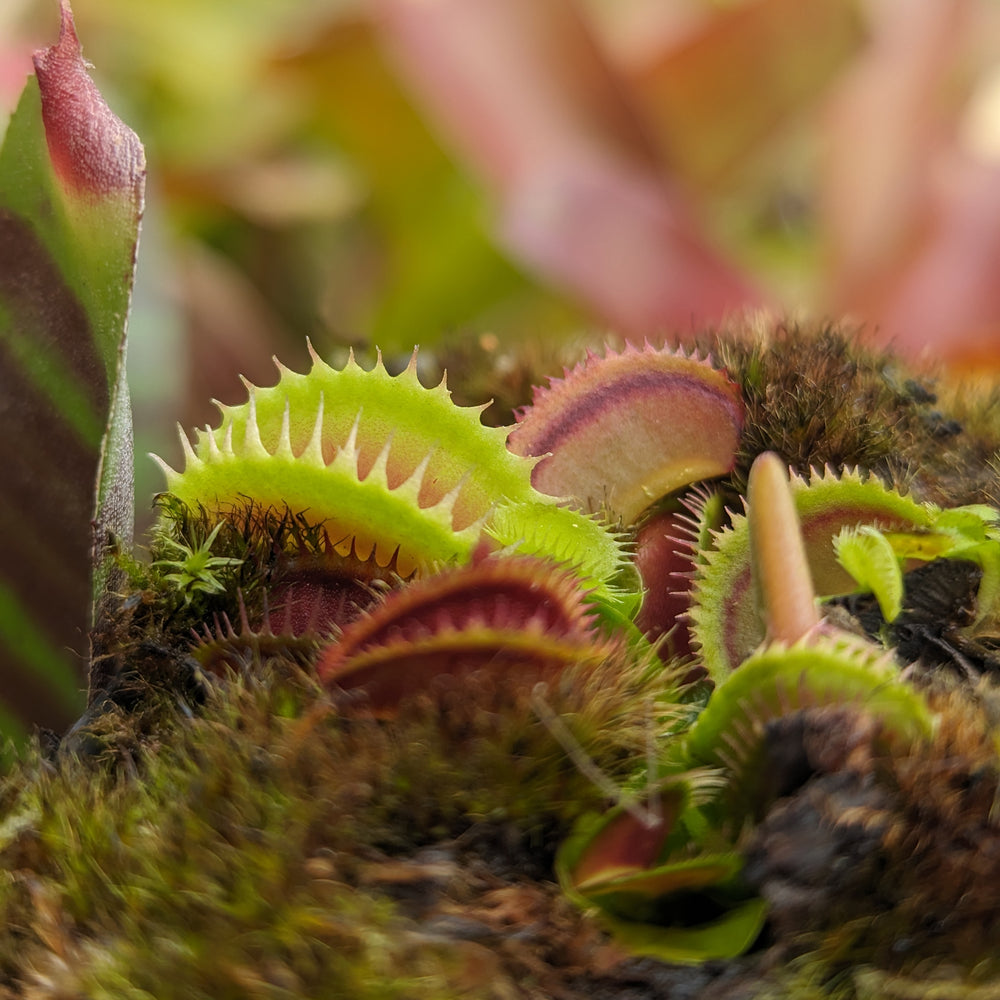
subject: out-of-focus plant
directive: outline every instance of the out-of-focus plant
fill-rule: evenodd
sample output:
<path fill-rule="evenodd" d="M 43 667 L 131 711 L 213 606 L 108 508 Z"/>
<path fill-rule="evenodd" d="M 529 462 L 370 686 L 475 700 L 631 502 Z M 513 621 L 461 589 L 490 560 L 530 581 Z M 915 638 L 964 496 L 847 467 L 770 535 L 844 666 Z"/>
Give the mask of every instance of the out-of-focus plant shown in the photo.
<path fill-rule="evenodd" d="M 542 329 L 552 339 L 605 323 L 635 337 L 687 330 L 749 304 L 854 314 L 881 340 L 966 361 L 995 361 L 1000 301 L 989 265 L 1000 255 L 1000 176 L 995 105 L 1000 19 L 989 0 L 929 0 L 918 8 L 892 0 L 744 0 L 726 5 L 700 0 L 477 0 L 342 0 L 245 3 L 89 0 L 76 12 L 101 84 L 145 138 L 153 173 L 147 284 L 185 332 L 184 422 L 210 420 L 204 399 L 234 397 L 233 370 L 260 381 L 273 353 L 301 365 L 305 332 L 322 351 L 346 343 L 407 352 L 415 341 L 429 348 L 462 332 L 493 333 L 501 349 Z M 21 69 L 24 53 L 50 34 L 56 6 L 24 0 L 4 17 L 28 39 L 0 62 Z M 144 364 L 143 274 L 133 340 L 133 376 L 140 380 Z"/>
<path fill-rule="evenodd" d="M 1000 245 L 1000 172 L 996 160 L 998 117 L 995 106 L 1000 25 L 993 6 L 973 0 L 933 0 L 916 11 L 908 3 L 765 0 L 722 5 L 690 2 L 555 4 L 379 1 L 375 3 L 405 78 L 465 160 L 496 194 L 503 243 L 547 278 L 570 288 L 600 314 L 632 332 L 676 326 L 689 314 L 701 320 L 747 297 L 746 283 L 777 303 L 855 313 L 910 353 L 929 347 L 942 354 L 970 357 L 995 352 L 1000 308 L 991 269 Z M 708 232 L 717 235 L 714 253 L 703 245 Z"/>

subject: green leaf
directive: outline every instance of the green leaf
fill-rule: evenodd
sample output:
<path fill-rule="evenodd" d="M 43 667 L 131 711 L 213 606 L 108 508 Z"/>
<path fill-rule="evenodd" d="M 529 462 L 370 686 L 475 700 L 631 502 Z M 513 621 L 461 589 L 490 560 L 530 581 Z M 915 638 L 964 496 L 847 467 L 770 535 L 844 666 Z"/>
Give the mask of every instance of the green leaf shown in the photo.
<path fill-rule="evenodd" d="M 976 625 L 995 615 L 1000 596 L 1000 538 L 996 525 L 1000 512 L 988 505 L 970 505 L 935 512 L 930 530 L 885 532 L 885 537 L 900 564 L 907 560 L 963 559 L 975 562 L 981 569 L 983 574 L 977 594 Z"/>
<path fill-rule="evenodd" d="M 620 806 L 600 816 L 584 816 L 557 854 L 556 869 L 562 889 L 579 907 L 593 907 L 620 943 L 636 954 L 656 956 L 668 961 L 694 962 L 738 956 L 753 943 L 763 924 L 767 907 L 761 899 L 746 900 L 747 890 L 738 882 L 744 859 L 725 841 L 708 850 L 692 842 L 684 817 L 692 812 L 689 787 L 683 781 L 660 790 L 654 804 Z M 700 919 L 691 919 L 692 902 L 696 900 Z"/>
<path fill-rule="evenodd" d="M 767 915 L 767 903 L 762 899 L 752 899 L 724 912 L 719 918 L 691 927 L 668 927 L 622 920 L 606 914 L 601 914 L 601 920 L 622 944 L 634 954 L 654 957 L 663 961 L 688 964 L 697 964 L 713 959 L 735 958 L 751 947 L 762 929 Z"/>
<path fill-rule="evenodd" d="M 882 532 L 870 525 L 863 525 L 856 528 L 844 528 L 834 539 L 834 546 L 839 562 L 854 578 L 861 589 L 871 591 L 877 599 L 882 615 L 887 622 L 894 621 L 901 611 L 904 591 L 902 567 L 891 543 Z"/>
<path fill-rule="evenodd" d="M 106 539 L 130 543 L 133 517 L 131 423 L 125 373 L 125 334 L 143 200 L 145 164 L 141 143 L 112 113 L 87 74 L 68 3 L 64 0 L 59 43 L 35 55 L 36 78 L 29 78 L 0 150 L 0 431 L 0 522 L 6 543 L 0 555 L 0 709 L 28 724 L 36 723 L 60 729 L 81 710 L 88 634 L 96 601 L 112 583 Z"/>

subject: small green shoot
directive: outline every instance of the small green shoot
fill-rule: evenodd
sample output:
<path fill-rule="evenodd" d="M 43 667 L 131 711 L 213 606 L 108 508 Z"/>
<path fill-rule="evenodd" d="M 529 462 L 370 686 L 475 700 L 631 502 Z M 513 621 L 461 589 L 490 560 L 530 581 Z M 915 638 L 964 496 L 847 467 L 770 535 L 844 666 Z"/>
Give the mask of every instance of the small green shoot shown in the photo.
<path fill-rule="evenodd" d="M 163 575 L 163 580 L 173 585 L 184 597 L 184 606 L 189 605 L 196 593 L 210 595 L 224 593 L 226 588 L 216 573 L 220 570 L 238 565 L 242 560 L 234 557 L 211 556 L 211 549 L 224 522 L 219 522 L 207 537 L 196 549 L 170 538 L 164 538 L 161 543 L 175 550 L 181 558 L 175 559 L 160 559 L 153 562 L 152 566 L 172 570 Z"/>
<path fill-rule="evenodd" d="M 851 574 L 861 589 L 873 592 L 886 622 L 892 622 L 902 610 L 904 565 L 909 561 L 931 561 L 937 559 L 965 559 L 975 563 L 984 571 L 977 598 L 976 623 L 996 612 L 1000 594 L 1000 532 L 997 522 L 1000 512 L 986 505 L 972 505 L 934 512 L 929 528 L 910 531 L 883 531 L 869 525 L 843 529 L 834 541 L 838 561 Z"/>
<path fill-rule="evenodd" d="M 856 527 L 844 527 L 834 539 L 834 547 L 838 561 L 851 575 L 862 589 L 871 591 L 878 603 L 885 622 L 893 622 L 901 612 L 904 592 L 903 574 L 900 559 L 886 535 L 871 525 L 861 525 Z"/>

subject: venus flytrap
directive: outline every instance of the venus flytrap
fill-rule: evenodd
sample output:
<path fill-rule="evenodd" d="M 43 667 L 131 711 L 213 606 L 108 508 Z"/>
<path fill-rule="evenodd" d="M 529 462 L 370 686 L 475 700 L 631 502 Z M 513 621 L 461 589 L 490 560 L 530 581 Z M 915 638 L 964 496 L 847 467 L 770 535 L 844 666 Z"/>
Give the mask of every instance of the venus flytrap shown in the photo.
<path fill-rule="evenodd" d="M 582 822 L 560 853 L 559 870 L 565 890 L 582 905 L 596 907 L 621 940 L 637 951 L 687 962 L 737 955 L 752 945 L 763 925 L 768 909 L 742 876 L 743 857 L 737 844 L 747 822 L 764 814 L 773 801 L 765 758 L 769 724 L 825 705 L 872 715 L 907 748 L 914 739 L 928 739 L 933 730 L 932 716 L 920 696 L 900 682 L 887 652 L 822 621 L 785 465 L 775 454 L 765 452 L 751 465 L 747 503 L 751 580 L 765 633 L 760 648 L 728 675 L 706 661 L 717 687 L 681 742 L 668 746 L 662 771 L 676 776 L 666 820 L 651 830 L 625 808 Z M 709 792 L 692 803 L 682 775 L 714 772 L 720 777 L 702 786 Z M 720 915 L 706 923 L 684 917 L 692 894 L 702 900 L 695 913 L 714 908 Z"/>
<path fill-rule="evenodd" d="M 417 380 L 416 354 L 401 375 L 390 376 L 380 360 L 367 372 L 352 357 L 338 371 L 313 354 L 312 371 L 302 375 L 279 366 L 280 380 L 270 389 L 248 385 L 248 402 L 240 406 L 221 406 L 221 426 L 199 431 L 194 446 L 182 432 L 186 466 L 177 472 L 158 459 L 166 474 L 168 493 L 189 507 L 201 507 L 212 521 L 251 520 L 242 515 L 248 503 L 261 512 L 285 511 L 320 534 L 331 571 L 343 570 L 360 579 L 410 578 L 469 561 L 476 546 L 491 536 L 499 548 L 528 551 L 578 568 L 592 586 L 612 593 L 624 562 L 619 542 L 595 518 L 566 509 L 531 485 L 531 472 L 537 461 L 513 455 L 504 445 L 508 430 L 484 426 L 479 419 L 483 406 L 461 408 L 452 402 L 444 381 L 428 390 Z M 169 531 L 170 511 L 165 507 L 164 527 Z M 266 529 L 266 517 L 253 522 Z"/>
<path fill-rule="evenodd" d="M 931 525 L 935 508 L 902 495 L 874 478 L 852 470 L 836 471 L 828 469 L 805 478 L 794 474 L 788 481 L 796 519 L 775 519 L 777 574 L 775 586 L 780 591 L 782 532 L 792 533 L 798 523 L 813 589 L 821 599 L 856 589 L 853 579 L 837 560 L 833 540 L 842 528 L 868 524 L 888 529 L 923 530 Z M 707 670 L 720 677 L 735 669 L 765 638 L 766 628 L 756 596 L 749 510 L 732 516 L 730 525 L 712 534 L 712 544 L 701 552 L 692 583 L 690 617 L 693 636 Z M 804 608 L 788 612 L 805 624 L 810 613 Z M 775 614 L 782 616 L 786 612 L 776 609 Z"/>
<path fill-rule="evenodd" d="M 516 454 L 537 457 L 531 482 L 544 493 L 567 498 L 575 507 L 592 512 L 606 509 L 623 524 L 630 525 L 659 498 L 701 480 L 725 474 L 732 469 L 744 417 L 744 406 L 737 385 L 709 359 L 646 345 L 641 349 L 628 345 L 619 353 L 609 350 L 603 357 L 591 352 L 582 363 L 535 391 L 532 403 L 521 411 L 507 443 Z"/>
<path fill-rule="evenodd" d="M 479 558 L 468 566 L 449 569 L 389 593 L 382 602 L 344 629 L 336 642 L 328 645 L 317 661 L 318 678 L 331 690 L 362 690 L 362 706 L 385 718 L 394 715 L 401 699 L 422 692 L 440 675 L 463 676 L 479 672 L 529 690 L 535 682 L 551 678 L 572 665 L 578 670 L 595 666 L 624 651 L 621 642 L 603 634 L 575 575 L 546 560 L 517 555 Z"/>
<path fill-rule="evenodd" d="M 324 629 L 273 628 L 274 614 L 255 629 L 240 603 L 241 625 L 206 629 L 195 655 L 210 668 L 252 670 L 276 657 L 312 668 L 338 714 L 404 728 L 433 719 L 459 743 L 482 724 L 464 713 L 472 692 L 490 708 L 497 740 L 530 724 L 535 685 L 558 691 L 591 684 L 593 697 L 640 712 L 640 699 L 618 688 L 622 678 L 687 677 L 700 665 L 715 682 L 709 697 L 670 690 L 671 710 L 663 703 L 648 809 L 627 801 L 604 815 L 584 817 L 558 854 L 556 869 L 566 894 L 601 918 L 628 950 L 678 962 L 734 957 L 753 945 L 770 913 L 782 913 L 767 877 L 768 825 L 784 800 L 851 769 L 869 753 L 892 763 L 933 753 L 938 711 L 905 682 L 886 649 L 827 621 L 819 597 L 858 586 L 836 557 L 851 554 L 852 538 L 867 538 L 899 570 L 908 546 L 967 553 L 987 566 L 996 540 L 984 508 L 940 512 L 855 471 L 792 477 L 778 455 L 763 452 L 750 465 L 744 515 L 729 515 L 724 509 L 743 413 L 734 383 L 703 360 L 647 347 L 589 358 L 536 395 L 513 429 L 483 429 L 477 407 L 455 407 L 443 383 L 427 390 L 416 379 L 415 359 L 399 377 L 351 360 L 338 372 L 314 356 L 313 371 L 302 376 L 283 369 L 271 390 L 248 386 L 248 403 L 222 409 L 222 424 L 185 445 L 186 469 L 166 469 L 173 501 L 200 510 L 209 535 L 193 544 L 167 583 L 192 590 L 212 574 L 210 549 L 226 525 L 244 540 L 271 525 L 270 540 L 248 542 L 267 578 L 264 592 L 291 594 L 296 586 L 340 588 L 323 606 L 340 608 Z M 687 605 L 700 651 L 692 661 L 657 669 L 629 619 L 639 611 L 634 559 L 652 581 L 658 578 L 624 541 L 664 522 L 693 572 Z M 797 735 L 814 728 L 832 748 L 857 743 L 865 752 L 819 755 Z M 344 578 L 371 598 L 344 615 Z M 698 486 L 694 502 L 678 496 L 704 474 L 721 479 L 713 490 Z M 504 784 L 489 799 L 517 814 Z M 183 523 L 167 503 L 163 531 Z M 687 410 L 709 429 L 693 438 Z M 529 766 L 545 772 L 543 740 Z M 860 552 L 861 573 L 875 562 L 872 552 Z M 625 787 L 641 781 L 637 757 Z M 784 767 L 782 753 L 805 766 Z"/>
<path fill-rule="evenodd" d="M 390 377 L 379 358 L 371 371 L 365 371 L 351 356 L 342 370 L 331 368 L 313 352 L 313 367 L 307 376 L 279 366 L 280 381 L 270 389 L 247 385 L 248 402 L 240 406 L 221 406 L 221 426 L 199 431 L 194 447 L 182 432 L 186 466 L 179 473 L 162 462 L 169 492 L 188 505 L 200 504 L 220 518 L 248 496 L 260 507 L 306 512 L 309 522 L 323 527 L 336 554 L 372 563 L 373 572 L 390 566 L 404 578 L 429 571 L 434 565 L 466 560 L 479 538 L 491 507 L 498 497 L 543 501 L 530 485 L 531 462 L 517 459 L 504 448 L 505 431 L 483 426 L 478 417 L 482 407 L 461 408 L 452 403 L 444 382 L 426 390 L 417 379 L 416 354 L 402 374 Z"/>
<path fill-rule="evenodd" d="M 483 406 L 459 407 L 452 402 L 444 381 L 428 390 L 417 379 L 415 354 L 402 374 L 391 377 L 379 360 L 366 372 L 351 356 L 341 370 L 330 367 L 313 352 L 313 370 L 303 375 L 279 366 L 279 382 L 269 389 L 249 385 L 247 404 L 221 407 L 221 426 L 199 431 L 193 445 L 182 432 L 186 466 L 179 472 L 162 463 L 172 501 L 201 511 L 214 536 L 223 523 L 243 525 L 244 536 L 293 519 L 319 540 L 310 542 L 309 584 L 321 590 L 324 571 L 341 591 L 345 577 L 362 584 L 378 580 L 391 586 L 468 565 L 480 547 L 501 557 L 535 556 L 535 572 L 540 593 L 546 592 L 546 566 L 565 567 L 577 578 L 605 631 L 642 638 L 630 621 L 638 606 L 640 585 L 621 532 L 603 523 L 599 512 L 609 500 L 613 516 L 625 526 L 662 494 L 731 468 L 742 418 L 739 395 L 731 381 L 704 359 L 647 347 L 589 358 L 536 395 L 513 428 L 486 428 L 479 419 Z M 248 550 L 274 553 L 270 576 L 297 580 L 295 538 L 286 532 L 269 544 L 247 537 Z M 162 505 L 161 527 L 166 537 L 181 524 L 171 503 Z M 567 469 L 582 469 L 589 454 L 590 480 L 567 475 Z M 354 679 L 366 673 L 339 666 L 336 675 Z M 230 629 L 212 633 L 222 646 L 231 641 Z M 470 574 L 470 600 L 477 599 L 476 574 Z M 505 642 L 516 647 L 519 638 L 508 628 Z M 346 619 L 334 619 L 327 626 L 347 625 Z M 265 516 L 246 514 L 247 504 Z M 437 661 L 447 661 L 446 642 Z"/>

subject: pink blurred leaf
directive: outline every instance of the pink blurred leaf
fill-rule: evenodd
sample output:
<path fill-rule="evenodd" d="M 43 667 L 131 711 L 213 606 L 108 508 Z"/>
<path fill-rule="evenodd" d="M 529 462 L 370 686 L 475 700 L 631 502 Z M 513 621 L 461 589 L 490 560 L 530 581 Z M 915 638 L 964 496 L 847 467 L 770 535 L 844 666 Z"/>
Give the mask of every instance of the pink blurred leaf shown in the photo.
<path fill-rule="evenodd" d="M 925 231 L 912 247 L 900 268 L 883 272 L 880 284 L 871 296 L 858 302 L 864 314 L 878 319 L 878 337 L 913 357 L 933 349 L 936 356 L 946 358 L 953 364 L 969 368 L 1000 367 L 1000 283 L 997 276 L 1000 259 L 1000 165 L 977 163 L 956 156 L 948 163 L 941 164 L 928 197 Z"/>
<path fill-rule="evenodd" d="M 732 312 L 760 302 L 759 292 L 707 243 L 687 209 L 682 195 L 657 175 L 624 159 L 594 154 L 586 158 L 567 152 L 566 157 L 537 171 L 513 188 L 501 208 L 500 233 L 503 243 L 520 261 L 588 303 L 603 319 L 628 336 L 648 336 L 718 320 Z"/>
<path fill-rule="evenodd" d="M 716 317 L 758 298 L 750 284 L 711 247 L 686 209 L 683 197 L 667 181 L 621 78 L 603 55 L 572 0 L 419 0 L 377 0 L 382 29 L 418 99 L 468 165 L 491 190 L 497 203 L 498 227 L 504 246 L 539 274 L 576 295 L 625 333 L 644 334 Z"/>
<path fill-rule="evenodd" d="M 928 190 L 927 161 L 938 146 L 944 124 L 940 96 L 942 78 L 953 64 L 960 35 L 959 6 L 950 0 L 933 0 L 904 10 L 889 5 L 875 26 L 871 44 L 842 80 L 832 100 L 825 123 L 825 161 L 821 179 L 823 222 L 834 297 L 844 304 L 861 295 L 882 269 L 903 253 L 922 224 Z"/>
<path fill-rule="evenodd" d="M 939 358 L 996 366 L 1000 360 L 1000 293 L 995 262 L 1000 258 L 1000 166 L 961 147 L 960 124 L 966 88 L 959 84 L 973 75 L 975 51 L 1000 51 L 1000 36 L 984 5 L 973 0 L 929 0 L 924 4 L 886 3 L 874 8 L 872 43 L 842 83 L 829 110 L 825 167 L 821 179 L 823 230 L 827 244 L 829 303 L 833 311 L 853 313 L 869 323 L 873 338 L 914 357 L 931 351 Z"/>
<path fill-rule="evenodd" d="M 785 117 L 811 103 L 857 50 L 862 34 L 854 0 L 758 0 L 721 8 L 683 41 L 663 48 L 655 59 L 647 57 L 629 73 L 634 93 L 672 169 L 700 184 L 711 182 L 743 160 Z"/>

